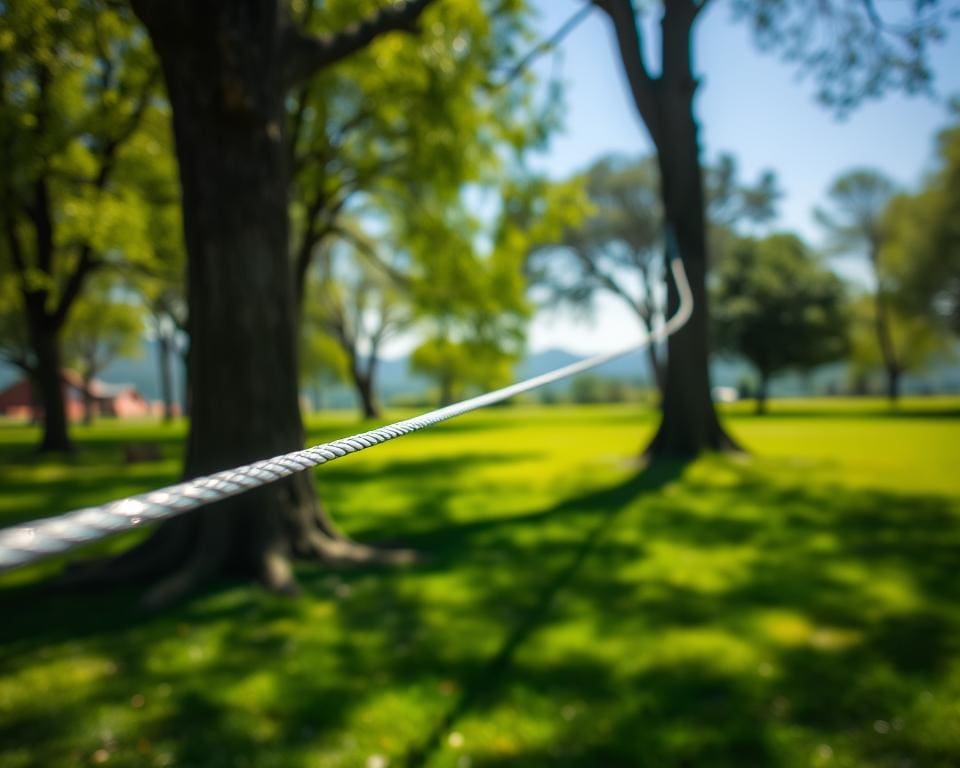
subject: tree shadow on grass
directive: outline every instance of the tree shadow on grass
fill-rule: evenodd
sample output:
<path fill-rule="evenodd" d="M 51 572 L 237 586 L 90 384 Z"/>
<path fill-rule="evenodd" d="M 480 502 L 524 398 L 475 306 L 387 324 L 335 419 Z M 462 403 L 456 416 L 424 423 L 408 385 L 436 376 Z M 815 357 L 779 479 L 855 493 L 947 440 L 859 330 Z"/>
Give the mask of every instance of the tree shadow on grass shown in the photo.
<path fill-rule="evenodd" d="M 528 602 L 521 621 L 515 624 L 493 656 L 462 683 L 461 692 L 453 704 L 420 744 L 412 746 L 401 763 L 409 768 L 418 768 L 426 764 L 452 726 L 486 697 L 494 695 L 503 678 L 509 673 L 516 651 L 539 626 L 545 622 L 560 593 L 575 577 L 589 556 L 595 551 L 603 536 L 616 521 L 618 514 L 640 493 L 652 493 L 680 476 L 683 466 L 682 462 L 663 462 L 654 465 L 640 475 L 610 489 L 567 500 L 551 509 L 525 516 L 521 519 L 497 523 L 472 523 L 451 533 L 454 539 L 472 536 L 491 527 L 501 529 L 506 526 L 536 522 L 536 518 L 550 518 L 596 510 L 586 535 L 570 554 L 568 559 L 531 598 L 523 597 Z M 597 673 L 588 665 L 578 676 Z"/>
<path fill-rule="evenodd" d="M 873 492 L 782 483 L 748 466 L 725 465 L 721 478 L 687 477 L 656 495 L 633 499 L 615 517 L 611 538 L 634 543 L 633 561 L 588 536 L 590 558 L 576 558 L 575 574 L 563 572 L 563 596 L 547 591 L 551 614 L 532 612 L 490 661 L 490 675 L 466 690 L 425 741 L 407 753 L 408 765 L 456 765 L 444 737 L 455 729 L 486 732 L 485 743 L 470 745 L 473 766 L 819 765 L 944 766 L 960 764 L 960 730 L 955 713 L 960 697 L 960 590 L 955 574 L 960 558 L 960 504 L 948 497 Z M 550 732 L 518 747 L 509 722 L 538 707 L 552 710 Z M 585 626 L 584 638 L 562 654 L 551 651 L 549 637 L 567 638 L 576 626 Z M 509 675 L 494 675 L 504 656 L 511 659 Z M 574 705 L 582 714 L 570 722 L 563 711 Z M 498 723 L 492 738 L 482 723 Z"/>
<path fill-rule="evenodd" d="M 0 674 L 38 688 L 0 718 L 0 762 L 28 742 L 34 764 L 75 765 L 107 743 L 113 765 L 140 765 L 138 737 L 188 765 L 306 765 L 363 764 L 370 753 L 390 756 L 392 766 L 454 766 L 465 755 L 477 766 L 960 765 L 960 731 L 955 715 L 960 697 L 960 586 L 960 511 L 954 498 L 793 484 L 760 465 L 717 460 L 711 464 L 656 466 L 611 488 L 574 495 L 558 504 L 500 515 L 478 506 L 475 515 L 451 512 L 464 471 L 453 464 L 398 462 L 383 493 L 404 485 L 441 488 L 394 533 L 431 556 L 425 564 L 406 570 L 361 569 L 337 575 L 315 566 L 301 570 L 306 597 L 282 601 L 249 588 L 226 583 L 162 617 L 132 619 L 124 610 L 129 593 L 42 604 L 28 590 L 0 596 L 0 612 L 15 619 L 0 630 Z M 352 483 L 371 472 L 344 463 L 329 483 Z M 84 669 L 94 680 L 58 688 L 40 675 L 78 675 Z M 375 514 L 363 529 L 389 535 L 388 518 Z M 148 703 L 134 712 L 129 702 L 140 693 Z M 344 758 L 346 738 L 359 742 Z"/>

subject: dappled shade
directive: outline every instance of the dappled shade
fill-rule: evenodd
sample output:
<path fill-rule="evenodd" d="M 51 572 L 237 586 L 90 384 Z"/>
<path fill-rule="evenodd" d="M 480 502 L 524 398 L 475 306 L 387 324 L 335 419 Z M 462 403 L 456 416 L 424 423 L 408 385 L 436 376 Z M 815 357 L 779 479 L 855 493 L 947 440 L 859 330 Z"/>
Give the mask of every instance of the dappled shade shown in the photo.
<path fill-rule="evenodd" d="M 299 570 L 306 596 L 285 601 L 244 585 L 225 583 L 178 610 L 150 620 L 138 612 L 133 591 L 107 596 L 55 595 L 26 586 L 5 589 L 0 606 L 17 620 L 2 629 L 0 765 L 11 761 L 26 739 L 43 765 L 70 765 L 108 755 L 111 764 L 267 765 L 271 764 L 455 766 L 523 766 L 882 764 L 949 765 L 960 759 L 954 710 L 960 589 L 954 574 L 960 534 L 956 485 L 946 472 L 957 427 L 957 410 L 889 417 L 837 407 L 827 419 L 734 419 L 735 435 L 771 455 L 793 452 L 804 459 L 704 459 L 690 465 L 664 464 L 642 471 L 621 462 L 653 420 L 621 408 L 557 409 L 479 414 L 317 472 L 330 503 L 352 513 L 344 519 L 351 535 L 364 542 L 403 542 L 428 556 L 405 571 L 363 569 L 335 574 L 314 565 Z M 891 466 L 892 446 L 920 429 L 930 436 L 923 451 L 904 450 Z M 837 453 L 865 434 L 879 451 L 867 465 L 863 452 Z M 110 457 L 120 446 L 107 437 L 89 445 L 91 456 Z M 129 481 L 148 485 L 159 479 L 154 471 Z M 794 439 L 788 447 L 778 441 L 787 424 Z M 37 503 L 54 500 L 55 482 Z M 17 461 L 16 443 L 4 456 Z M 931 471 L 917 470 L 926 455 Z"/>

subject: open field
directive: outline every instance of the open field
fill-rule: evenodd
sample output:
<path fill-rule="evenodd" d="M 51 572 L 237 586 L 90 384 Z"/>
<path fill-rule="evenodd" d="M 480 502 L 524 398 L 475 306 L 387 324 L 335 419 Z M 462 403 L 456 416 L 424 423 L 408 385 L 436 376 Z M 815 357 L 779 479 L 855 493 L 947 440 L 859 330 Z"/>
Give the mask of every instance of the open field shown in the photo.
<path fill-rule="evenodd" d="M 774 402 L 770 416 L 754 417 L 747 404 L 730 407 L 726 422 L 754 455 L 643 468 L 635 456 L 654 427 L 653 415 L 630 406 L 501 408 L 475 414 L 316 470 L 317 484 L 342 527 L 361 541 L 403 543 L 425 555 L 418 566 L 333 573 L 314 565 L 298 571 L 306 594 L 294 599 L 272 597 L 249 585 L 221 584 L 179 608 L 151 617 L 138 612 L 134 587 L 105 595 L 46 592 L 37 585 L 56 563 L 6 575 L 0 588 L 0 768 L 43 766 L 458 766 L 953 766 L 960 761 L 960 399 L 906 401 L 895 414 L 879 401 Z M 70 462 L 38 460 L 31 454 L 32 429 L 0 424 L 0 522 L 7 524 L 155 487 L 176 479 L 183 426 L 105 424 L 77 431 L 82 449 Z M 124 443 L 159 442 L 164 460 L 122 467 Z M 310 431 L 314 442 L 358 430 L 346 415 L 334 415 Z"/>

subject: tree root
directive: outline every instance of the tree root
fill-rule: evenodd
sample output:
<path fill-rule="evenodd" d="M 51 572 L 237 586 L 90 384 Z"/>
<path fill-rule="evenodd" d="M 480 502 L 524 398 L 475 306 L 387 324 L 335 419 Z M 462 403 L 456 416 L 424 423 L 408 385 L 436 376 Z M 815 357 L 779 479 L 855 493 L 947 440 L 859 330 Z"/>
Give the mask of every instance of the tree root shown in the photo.
<path fill-rule="evenodd" d="M 414 550 L 407 549 L 379 548 L 359 543 L 345 537 L 336 539 L 323 536 L 310 536 L 308 545 L 306 558 L 337 566 L 392 565 L 409 565 L 419 562 L 420 558 Z"/>
<path fill-rule="evenodd" d="M 421 560 L 413 550 L 396 548 L 385 549 L 358 543 L 337 530 L 319 507 L 306 514 L 301 510 L 283 525 L 261 531 L 262 539 L 244 528 L 244 521 L 235 517 L 237 510 L 218 505 L 161 524 L 151 536 L 131 549 L 112 558 L 71 563 L 53 584 L 58 589 L 90 589 L 121 584 L 149 584 L 141 603 L 150 613 L 171 606 L 213 581 L 221 574 L 255 578 L 269 592 L 293 596 L 301 593 L 293 568 L 293 562 L 299 560 L 318 562 L 336 568 L 351 568 L 375 565 L 404 566 Z"/>

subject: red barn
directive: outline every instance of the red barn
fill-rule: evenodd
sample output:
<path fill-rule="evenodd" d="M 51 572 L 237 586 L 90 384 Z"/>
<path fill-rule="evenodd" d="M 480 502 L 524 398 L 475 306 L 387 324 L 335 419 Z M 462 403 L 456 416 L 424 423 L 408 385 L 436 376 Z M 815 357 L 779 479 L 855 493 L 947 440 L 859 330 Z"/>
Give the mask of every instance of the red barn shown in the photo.
<path fill-rule="evenodd" d="M 132 384 L 111 385 L 93 379 L 89 390 L 93 398 L 94 416 L 103 416 L 119 418 L 138 418 L 152 415 L 155 411 Z M 23 378 L 0 392 L 0 415 L 32 421 L 42 419 L 42 406 L 34 400 L 30 379 Z M 81 421 L 84 416 L 84 390 L 82 378 L 75 371 L 65 370 L 61 373 L 67 417 L 72 421 Z"/>

